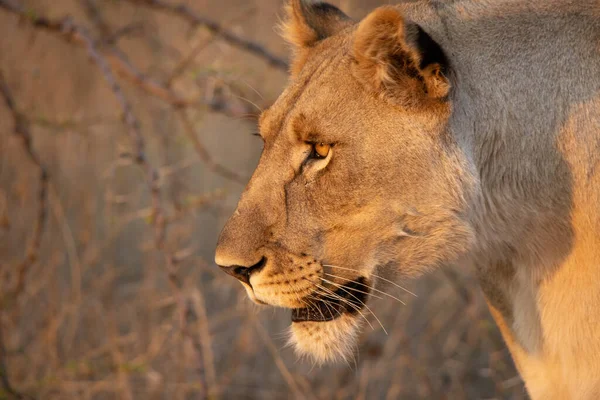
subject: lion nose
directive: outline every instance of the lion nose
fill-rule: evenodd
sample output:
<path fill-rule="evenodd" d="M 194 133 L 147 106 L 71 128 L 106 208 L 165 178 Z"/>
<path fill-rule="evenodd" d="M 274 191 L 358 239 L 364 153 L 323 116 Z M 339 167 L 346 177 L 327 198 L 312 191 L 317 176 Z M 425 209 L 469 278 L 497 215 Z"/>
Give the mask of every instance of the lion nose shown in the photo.
<path fill-rule="evenodd" d="M 251 286 L 250 281 L 251 274 L 259 271 L 265 266 L 266 262 L 266 258 L 262 257 L 260 261 L 253 265 L 248 267 L 237 265 L 224 266 L 220 265 L 218 266 L 226 273 Z"/>

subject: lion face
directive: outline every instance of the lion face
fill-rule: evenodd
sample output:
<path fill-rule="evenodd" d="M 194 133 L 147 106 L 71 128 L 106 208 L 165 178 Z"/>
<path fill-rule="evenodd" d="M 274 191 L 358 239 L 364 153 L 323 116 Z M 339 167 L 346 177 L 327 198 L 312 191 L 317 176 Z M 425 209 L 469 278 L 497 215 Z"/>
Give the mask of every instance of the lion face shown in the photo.
<path fill-rule="evenodd" d="M 321 3 L 310 6 L 299 0 L 290 3 L 286 34 L 297 48 L 290 85 L 272 107 L 262 114 L 259 125 L 264 147 L 259 163 L 234 213 L 222 231 L 216 253 L 216 263 L 242 283 L 251 299 L 258 303 L 292 309 L 291 340 L 300 354 L 309 355 L 320 362 L 349 356 L 368 310 L 367 303 L 385 281 L 402 276 L 414 276 L 430 268 L 453 261 L 468 248 L 472 232 L 465 218 L 466 198 L 470 181 L 457 147 L 445 132 L 451 105 L 446 98 L 448 90 L 441 58 L 425 64 L 423 50 L 415 43 L 424 41 L 419 35 L 426 35 L 417 28 L 409 28 L 398 11 L 392 8 L 379 8 L 356 26 L 338 9 Z"/>

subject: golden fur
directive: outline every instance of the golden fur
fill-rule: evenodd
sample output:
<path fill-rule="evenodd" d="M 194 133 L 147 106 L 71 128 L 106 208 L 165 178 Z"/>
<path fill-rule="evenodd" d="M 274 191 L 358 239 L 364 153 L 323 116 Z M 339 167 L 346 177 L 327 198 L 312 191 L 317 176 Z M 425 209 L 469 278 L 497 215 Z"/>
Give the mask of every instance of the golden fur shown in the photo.
<path fill-rule="evenodd" d="M 387 279 L 416 276 L 438 266 L 474 267 L 491 310 L 533 399 L 599 399 L 600 391 L 600 6 L 594 1 L 549 0 L 544 2 L 486 1 L 426 1 L 378 8 L 357 24 L 333 6 L 291 0 L 283 33 L 295 48 L 289 87 L 260 118 L 260 131 L 266 145 L 257 168 L 219 240 L 215 262 L 223 267 L 249 267 L 265 260 L 243 284 L 255 302 L 290 308 L 310 307 L 318 293 L 330 292 L 360 276 L 376 288 L 383 284 L 377 275 Z M 322 362 L 351 356 L 361 326 L 359 313 L 348 313 L 329 322 L 293 322 L 291 342 L 300 353 Z M 311 158 L 314 143 L 331 146 L 326 158 Z"/>

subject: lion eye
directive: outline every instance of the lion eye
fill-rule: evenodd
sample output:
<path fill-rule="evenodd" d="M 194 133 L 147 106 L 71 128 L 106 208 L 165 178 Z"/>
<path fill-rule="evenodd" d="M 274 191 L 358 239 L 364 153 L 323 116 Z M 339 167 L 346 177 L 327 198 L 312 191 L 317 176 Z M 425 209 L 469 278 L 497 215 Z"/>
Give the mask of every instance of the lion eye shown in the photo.
<path fill-rule="evenodd" d="M 328 155 L 330 151 L 331 146 L 328 144 L 321 143 L 317 143 L 313 145 L 313 150 L 315 158 L 326 158 Z"/>

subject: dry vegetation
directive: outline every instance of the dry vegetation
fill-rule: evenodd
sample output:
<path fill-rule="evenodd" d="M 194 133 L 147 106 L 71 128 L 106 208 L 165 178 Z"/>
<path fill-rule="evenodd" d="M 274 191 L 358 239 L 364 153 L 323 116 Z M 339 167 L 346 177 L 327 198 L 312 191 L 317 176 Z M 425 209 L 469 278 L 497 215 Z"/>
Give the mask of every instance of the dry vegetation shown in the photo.
<path fill-rule="evenodd" d="M 274 100 L 286 81 L 286 47 L 273 32 L 281 7 L 280 0 L 191 0 L 181 4 L 168 0 L 0 0 L 0 399 L 182 399 L 203 398 L 268 399 L 275 398 L 328 399 L 525 399 L 524 389 L 472 276 L 466 271 L 442 271 L 407 285 L 419 295 L 416 299 L 388 289 L 407 303 L 378 300 L 370 306 L 381 322 L 370 316 L 373 329 L 364 333 L 355 364 L 317 368 L 297 360 L 284 343 L 289 314 L 284 311 L 252 307 L 238 284 L 214 267 L 212 258 L 216 237 L 257 161 L 261 142 L 252 137 L 257 111 Z M 357 17 L 384 1 L 332 1 Z"/>

